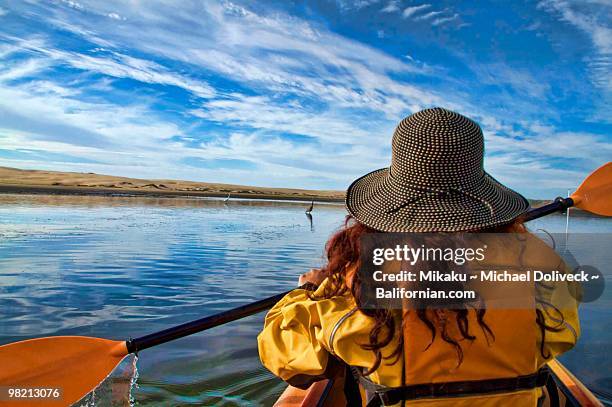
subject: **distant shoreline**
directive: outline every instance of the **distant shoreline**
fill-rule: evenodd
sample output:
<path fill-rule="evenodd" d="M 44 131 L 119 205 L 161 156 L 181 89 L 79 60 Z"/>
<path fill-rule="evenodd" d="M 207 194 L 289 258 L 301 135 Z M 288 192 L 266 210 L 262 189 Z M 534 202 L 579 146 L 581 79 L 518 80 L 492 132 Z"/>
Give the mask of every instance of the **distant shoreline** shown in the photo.
<path fill-rule="evenodd" d="M 0 194 L 23 195 L 48 195 L 73 196 L 126 197 L 173 198 L 226 198 L 228 193 L 216 192 L 190 191 L 160 191 L 138 190 L 106 188 L 51 186 L 19 185 L 4 185 L 0 184 Z M 337 198 L 310 196 L 284 195 L 276 194 L 254 193 L 236 193 L 231 195 L 231 199 L 258 200 L 290 201 L 307 202 L 321 202 L 344 205 L 344 198 Z M 603 217 L 585 212 L 579 209 L 571 208 L 572 217 L 604 218 Z M 549 202 L 538 200 L 531 203 L 536 207 Z M 562 213 L 555 213 L 556 216 L 563 215 Z"/>
<path fill-rule="evenodd" d="M 182 198 L 187 197 L 226 198 L 229 193 L 223 192 L 189 191 L 161 191 L 139 190 L 124 188 L 81 187 L 65 186 L 49 186 L 0 184 L 0 194 L 46 195 L 101 196 L 113 197 L 117 196 L 126 197 L 151 197 Z M 301 201 L 308 202 L 312 201 L 336 203 L 344 203 L 344 198 L 338 198 L 310 195 L 306 196 L 263 193 L 252 192 L 254 193 L 236 192 L 230 194 L 230 198 L 245 199 L 262 199 L 288 201 Z"/>
<path fill-rule="evenodd" d="M 0 194 L 72 195 L 77 196 L 104 196 L 186 198 L 184 197 L 203 198 L 224 198 L 257 199 L 288 201 L 300 201 L 307 202 L 314 201 L 344 204 L 345 199 L 345 191 L 331 190 L 310 190 L 304 189 L 259 187 L 239 185 L 176 180 L 139 179 L 90 173 L 65 172 L 37 170 L 27 170 L 5 167 L 0 167 Z M 572 207 L 572 216 L 589 217 L 600 217 Z M 550 200 L 535 200 L 529 201 L 534 208 L 546 204 Z"/>
<path fill-rule="evenodd" d="M 27 170 L 5 167 L 0 167 L 0 193 L 21 194 L 82 195 L 119 196 L 182 197 L 221 197 L 263 199 L 333 202 L 344 202 L 345 191 L 329 190 L 309 190 L 305 189 L 262 187 L 217 183 L 161 179 L 141 179 L 92 173 L 86 173 L 34 170 Z"/>

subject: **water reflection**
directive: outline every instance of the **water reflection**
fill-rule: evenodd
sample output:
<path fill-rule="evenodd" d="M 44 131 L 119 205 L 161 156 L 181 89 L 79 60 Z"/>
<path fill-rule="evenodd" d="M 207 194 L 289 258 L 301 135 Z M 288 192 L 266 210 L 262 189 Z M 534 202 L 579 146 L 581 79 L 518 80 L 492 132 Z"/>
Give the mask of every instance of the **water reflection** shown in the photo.
<path fill-rule="evenodd" d="M 142 335 L 252 301 L 295 286 L 298 274 L 322 264 L 322 242 L 343 220 L 344 210 L 341 205 L 322 204 L 317 207 L 317 229 L 304 219 L 304 202 L 251 201 L 232 199 L 226 203 L 221 199 L 66 196 L 0 196 L 0 309 L 4 310 L 0 330 L 0 344 L 42 335 L 83 335 L 121 339 Z M 134 396 L 139 405 L 182 404 L 271 405 L 284 385 L 260 366 L 254 340 L 261 327 L 263 315 L 257 315 L 210 331 L 142 352 L 139 367 L 141 374 Z M 104 387 L 95 394 L 98 400 L 105 397 Z"/>
<path fill-rule="evenodd" d="M 229 196 L 225 198 L 207 197 L 155 197 L 118 195 L 114 196 L 92 195 L 22 195 L 0 194 L 0 205 L 51 206 L 66 206 L 99 207 L 151 207 L 199 207 L 216 208 L 232 206 L 261 207 L 272 207 L 277 208 L 290 207 L 298 209 L 298 207 L 304 208 L 304 201 L 280 200 L 234 198 Z M 344 202 L 316 202 L 317 206 L 344 208 Z M 313 200 L 309 205 L 315 205 Z"/>
<path fill-rule="evenodd" d="M 254 201 L 239 199 L 178 198 L 18 195 L 0 195 L 0 309 L 3 315 L 0 325 L 0 344 L 37 336 L 73 334 L 121 339 L 135 337 L 208 315 L 294 287 L 300 273 L 322 265 L 324 241 L 343 223 L 345 212 L 342 204 L 316 203 L 313 213 L 304 220 L 305 202 Z M 254 340 L 261 327 L 263 315 L 257 315 L 145 351 L 140 354 L 138 387 L 132 393 L 138 405 L 271 405 L 285 385 L 261 367 Z M 585 305 L 581 312 L 583 337 L 576 349 L 564 357 L 564 361 L 583 379 L 603 393 L 611 389 L 609 347 L 612 329 L 612 310 L 595 303 Z M 576 218 L 570 220 L 570 232 L 611 232 L 612 223 L 602 219 Z M 533 224 L 553 232 L 565 231 L 565 217 L 553 216 Z M 105 397 L 102 389 L 96 397 Z"/>
<path fill-rule="evenodd" d="M 314 230 L 313 221 L 313 217 L 311 213 L 306 213 L 306 216 L 309 222 L 310 227 L 310 231 L 313 232 Z"/>

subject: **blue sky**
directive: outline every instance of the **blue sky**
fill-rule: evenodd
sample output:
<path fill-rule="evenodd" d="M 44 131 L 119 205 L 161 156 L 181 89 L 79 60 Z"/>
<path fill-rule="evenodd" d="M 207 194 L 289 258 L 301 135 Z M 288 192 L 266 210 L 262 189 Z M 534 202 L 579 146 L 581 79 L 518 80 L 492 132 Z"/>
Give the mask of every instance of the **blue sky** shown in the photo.
<path fill-rule="evenodd" d="M 496 178 L 530 197 L 552 197 L 576 186 L 589 171 L 612 158 L 612 4 L 606 0 L 563 0 L 484 2 L 381 0 L 301 2 L 125 1 L 0 1 L 0 165 L 24 168 L 91 172 L 149 178 L 168 178 L 259 185 L 343 190 L 355 177 L 389 164 L 391 132 L 402 117 L 426 107 L 443 106 L 472 117 L 482 125 L 487 141 L 485 166 Z"/>

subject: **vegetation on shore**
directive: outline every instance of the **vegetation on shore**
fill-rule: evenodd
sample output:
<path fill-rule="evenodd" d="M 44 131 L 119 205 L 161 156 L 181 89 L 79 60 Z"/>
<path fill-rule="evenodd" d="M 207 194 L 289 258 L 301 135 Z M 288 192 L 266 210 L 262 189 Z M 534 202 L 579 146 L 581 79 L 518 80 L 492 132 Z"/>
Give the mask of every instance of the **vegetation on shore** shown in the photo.
<path fill-rule="evenodd" d="M 141 179 L 104 175 L 92 173 L 63 172 L 38 170 L 26 170 L 4 167 L 0 167 L 0 193 L 25 193 L 103 195 L 118 195 L 185 196 L 222 197 L 247 198 L 317 201 L 342 202 L 344 198 L 344 191 L 260 187 L 228 184 L 175 180 L 161 180 Z"/>
<path fill-rule="evenodd" d="M 88 173 L 67 172 L 36 170 L 27 170 L 5 167 L 0 167 L 0 193 L 31 194 L 92 195 L 128 195 L 168 197 L 186 196 L 205 197 L 224 197 L 262 199 L 293 200 L 335 202 L 344 202 L 345 191 L 333 190 L 318 190 L 260 187 L 229 184 L 174 180 L 140 179 Z M 539 200 L 529 199 L 531 205 L 535 207 L 548 203 L 550 200 Z M 575 214 L 581 216 L 593 216 L 577 209 L 572 209 Z"/>

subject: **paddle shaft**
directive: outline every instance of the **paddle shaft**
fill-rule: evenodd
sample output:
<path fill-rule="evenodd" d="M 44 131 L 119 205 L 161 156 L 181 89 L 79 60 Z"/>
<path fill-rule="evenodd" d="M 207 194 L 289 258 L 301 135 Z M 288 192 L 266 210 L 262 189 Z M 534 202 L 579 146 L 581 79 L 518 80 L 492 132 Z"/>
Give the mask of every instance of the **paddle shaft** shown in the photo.
<path fill-rule="evenodd" d="M 574 202 L 572 198 L 563 198 L 559 197 L 549 204 L 536 208 L 532 209 L 524 214 L 521 218 L 522 221 L 527 222 L 547 215 L 558 211 L 562 211 L 574 206 Z"/>
<path fill-rule="evenodd" d="M 291 291 L 287 291 L 261 300 L 210 316 L 173 327 L 154 333 L 126 341 L 127 348 L 129 353 L 133 353 L 199 332 L 258 313 L 270 308 Z M 572 198 L 564 198 L 558 197 L 551 203 L 528 211 L 522 218 L 525 222 L 539 218 L 552 213 L 566 209 L 574 205 Z"/>
<path fill-rule="evenodd" d="M 208 329 L 236 320 L 255 314 L 270 308 L 291 291 L 287 291 L 261 300 L 210 316 L 186 323 L 144 336 L 126 341 L 126 345 L 129 353 L 135 353 L 139 351 L 202 331 Z"/>

